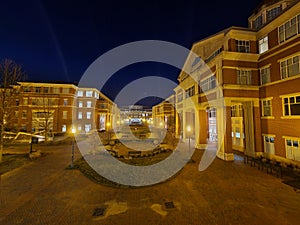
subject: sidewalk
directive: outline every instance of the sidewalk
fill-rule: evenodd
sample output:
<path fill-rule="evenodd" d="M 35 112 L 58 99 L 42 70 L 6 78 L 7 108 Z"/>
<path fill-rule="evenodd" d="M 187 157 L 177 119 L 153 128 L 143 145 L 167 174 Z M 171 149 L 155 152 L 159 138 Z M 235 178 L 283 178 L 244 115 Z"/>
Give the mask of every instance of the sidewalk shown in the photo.
<path fill-rule="evenodd" d="M 92 182 L 78 171 L 64 169 L 70 164 L 71 156 L 71 146 L 54 146 L 55 149 L 45 147 L 44 151 L 52 153 L 23 167 L 2 176 L 0 187 L 0 224 L 6 225 L 21 224 L 103 224 L 107 225 L 164 224 L 249 224 L 298 224 L 300 217 L 299 211 L 300 205 L 300 195 L 289 186 L 282 183 L 280 179 L 262 172 L 248 165 L 244 165 L 242 161 L 226 162 L 216 159 L 204 172 L 199 172 L 198 168 L 203 152 L 197 149 L 193 157 L 194 163 L 189 163 L 172 179 L 163 183 L 148 187 L 129 189 L 122 189 L 103 186 Z M 99 215 L 103 209 L 103 216 L 93 216 L 97 207 Z M 77 150 L 75 158 L 80 157 L 80 153 Z"/>

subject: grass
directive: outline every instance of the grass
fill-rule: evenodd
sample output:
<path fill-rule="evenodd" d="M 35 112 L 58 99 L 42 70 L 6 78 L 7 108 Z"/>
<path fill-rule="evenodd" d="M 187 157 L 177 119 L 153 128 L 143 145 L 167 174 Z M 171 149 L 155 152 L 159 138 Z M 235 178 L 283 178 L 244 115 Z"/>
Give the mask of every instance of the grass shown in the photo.
<path fill-rule="evenodd" d="M 15 169 L 20 167 L 32 161 L 29 157 L 27 153 L 25 154 L 4 154 L 3 156 L 3 160 L 1 164 L 0 162 L 0 175 L 4 174 Z"/>

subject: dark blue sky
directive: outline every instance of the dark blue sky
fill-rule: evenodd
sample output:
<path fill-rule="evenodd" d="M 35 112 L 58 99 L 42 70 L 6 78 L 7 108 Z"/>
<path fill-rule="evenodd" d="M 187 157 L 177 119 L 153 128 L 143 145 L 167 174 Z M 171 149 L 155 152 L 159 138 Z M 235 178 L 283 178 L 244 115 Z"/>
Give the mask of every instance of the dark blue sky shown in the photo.
<path fill-rule="evenodd" d="M 27 79 L 31 81 L 54 81 L 77 82 L 89 65 L 99 56 L 113 48 L 126 43 L 134 41 L 154 39 L 167 41 L 176 43 L 188 48 L 195 42 L 230 26 L 247 26 L 247 18 L 251 15 L 252 11 L 260 1 L 256 0 L 240 1 L 239 5 L 236 1 L 231 0 L 225 1 L 209 1 L 205 2 L 200 0 L 170 1 L 157 0 L 147 1 L 66 1 L 46 0 L 42 1 L 36 0 L 12 0 L 8 1 L 1 1 L 0 10 L 0 59 L 9 58 L 22 65 L 27 74 Z M 141 74 L 148 74 L 155 73 L 176 80 L 179 71 L 166 65 L 156 63 L 146 63 L 142 65 L 133 65 L 123 69 L 112 79 L 110 84 L 103 91 L 112 99 L 121 87 Z"/>

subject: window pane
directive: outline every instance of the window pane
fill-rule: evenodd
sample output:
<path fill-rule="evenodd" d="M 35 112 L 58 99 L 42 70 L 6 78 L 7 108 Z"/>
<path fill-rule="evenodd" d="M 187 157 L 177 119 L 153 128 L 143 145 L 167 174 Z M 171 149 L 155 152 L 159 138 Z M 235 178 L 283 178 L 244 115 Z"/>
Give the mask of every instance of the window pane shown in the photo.
<path fill-rule="evenodd" d="M 293 146 L 296 148 L 298 148 L 299 144 L 299 142 L 297 141 L 293 141 Z"/>
<path fill-rule="evenodd" d="M 292 141 L 290 140 L 286 140 L 287 146 L 292 146 Z"/>
<path fill-rule="evenodd" d="M 286 105 L 284 107 L 284 115 L 287 116 L 289 115 L 289 107 L 290 106 Z"/>
<path fill-rule="evenodd" d="M 270 137 L 270 143 L 274 143 L 274 138 L 272 137 Z"/>
<path fill-rule="evenodd" d="M 269 139 L 266 135 L 265 138 L 265 142 L 269 142 Z"/>
<path fill-rule="evenodd" d="M 291 114 L 292 115 L 300 115 L 300 104 L 292 104 L 291 106 L 290 104 Z"/>

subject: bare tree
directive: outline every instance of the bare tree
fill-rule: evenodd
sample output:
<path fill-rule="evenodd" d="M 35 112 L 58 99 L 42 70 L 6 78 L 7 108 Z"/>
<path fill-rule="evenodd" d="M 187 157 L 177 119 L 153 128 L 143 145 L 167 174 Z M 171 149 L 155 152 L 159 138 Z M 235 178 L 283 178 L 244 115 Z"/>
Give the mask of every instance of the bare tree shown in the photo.
<path fill-rule="evenodd" d="M 57 108 L 57 99 L 48 95 L 44 95 L 33 100 L 32 104 L 36 106 L 36 108 L 32 110 L 32 127 L 37 131 L 41 131 L 44 133 L 45 137 L 45 142 L 47 142 L 49 138 L 49 134 L 53 129 L 53 122 L 54 118 L 55 108 Z"/>
<path fill-rule="evenodd" d="M 13 60 L 5 59 L 0 64 L 0 127 L 1 125 L 0 134 L 0 162 L 2 162 L 4 133 L 5 129 L 8 125 L 8 121 L 12 116 L 16 108 L 17 91 L 13 87 L 13 85 L 16 85 L 18 81 L 21 81 L 25 76 L 25 75 L 20 65 L 16 64 Z"/>

